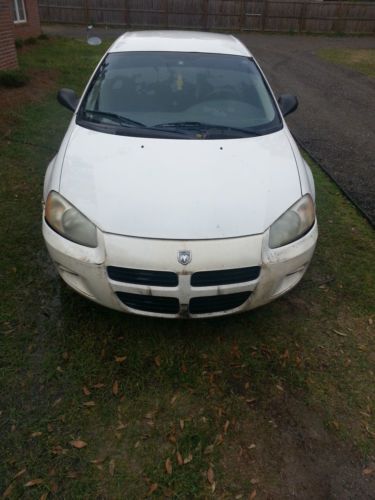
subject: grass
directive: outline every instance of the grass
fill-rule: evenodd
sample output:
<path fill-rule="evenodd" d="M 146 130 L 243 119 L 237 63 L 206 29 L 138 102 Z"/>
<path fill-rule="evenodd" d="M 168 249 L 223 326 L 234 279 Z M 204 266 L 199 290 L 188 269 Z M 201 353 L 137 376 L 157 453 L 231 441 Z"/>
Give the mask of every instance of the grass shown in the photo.
<path fill-rule="evenodd" d="M 326 49 L 322 49 L 318 51 L 318 55 L 322 58 L 327 60 L 333 63 L 346 66 L 366 75 L 371 77 L 375 77 L 375 49 L 338 49 L 328 48 Z"/>
<path fill-rule="evenodd" d="M 298 476 L 312 492 L 309 478 L 285 468 L 290 456 L 311 468 L 321 462 L 322 474 L 339 474 L 330 464 L 345 456 L 359 474 L 375 449 L 374 353 L 375 341 L 373 322 L 375 295 L 373 277 L 374 233 L 370 227 L 326 176 L 312 163 L 316 183 L 320 237 L 314 260 L 303 282 L 289 295 L 265 307 L 243 315 L 203 321 L 169 321 L 123 315 L 92 304 L 65 287 L 57 277 L 47 255 L 40 232 L 41 198 L 44 171 L 60 142 L 71 115 L 56 102 L 54 95 L 59 86 L 72 87 L 79 93 L 105 47 L 94 48 L 78 41 L 48 40 L 20 52 L 21 68 L 33 74 L 50 70 L 56 79 L 47 93 L 37 101 L 1 112 L 13 126 L 0 144 L 2 164 L 0 236 L 2 244 L 0 259 L 2 298 L 0 302 L 0 426 L 2 439 L 0 454 L 0 493 L 6 490 L 11 498 L 37 498 L 49 494 L 64 498 L 141 498 L 151 492 L 156 497 L 195 498 L 246 498 L 256 490 L 258 497 L 288 498 L 290 491 L 284 477 Z M 82 439 L 87 445 L 79 450 L 70 443 Z M 312 431 L 319 446 L 310 446 Z M 165 470 L 168 458 L 173 469 L 170 474 Z"/>

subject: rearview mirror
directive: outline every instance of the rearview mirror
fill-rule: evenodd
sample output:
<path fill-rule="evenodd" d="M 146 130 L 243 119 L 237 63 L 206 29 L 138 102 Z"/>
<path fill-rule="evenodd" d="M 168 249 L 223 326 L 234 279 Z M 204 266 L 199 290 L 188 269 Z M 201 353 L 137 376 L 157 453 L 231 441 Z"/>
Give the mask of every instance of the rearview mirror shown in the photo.
<path fill-rule="evenodd" d="M 79 100 L 79 98 L 73 90 L 65 88 L 61 89 L 60 89 L 57 95 L 57 99 L 60 104 L 70 110 L 74 112 L 78 104 Z"/>
<path fill-rule="evenodd" d="M 291 95 L 287 94 L 283 94 L 285 95 L 281 95 L 278 99 L 278 103 L 281 111 L 284 117 L 293 112 L 297 109 L 298 105 L 298 100 L 296 96 Z"/>

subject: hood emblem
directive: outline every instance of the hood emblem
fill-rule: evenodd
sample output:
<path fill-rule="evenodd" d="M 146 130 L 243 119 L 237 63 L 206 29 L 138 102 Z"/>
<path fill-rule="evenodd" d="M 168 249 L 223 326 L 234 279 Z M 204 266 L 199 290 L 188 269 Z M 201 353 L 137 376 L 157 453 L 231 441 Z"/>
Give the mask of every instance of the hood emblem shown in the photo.
<path fill-rule="evenodd" d="M 185 265 L 189 264 L 191 262 L 192 258 L 192 252 L 189 250 L 180 250 L 182 251 L 178 251 L 178 254 L 177 259 L 180 264 Z"/>

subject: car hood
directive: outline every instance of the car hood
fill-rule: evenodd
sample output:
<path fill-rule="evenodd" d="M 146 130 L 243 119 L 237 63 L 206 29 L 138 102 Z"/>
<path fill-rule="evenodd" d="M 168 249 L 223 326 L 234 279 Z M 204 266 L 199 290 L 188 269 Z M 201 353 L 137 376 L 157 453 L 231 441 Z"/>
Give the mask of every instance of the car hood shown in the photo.
<path fill-rule="evenodd" d="M 66 150 L 60 181 L 60 193 L 103 231 L 128 236 L 180 240 L 229 238 L 262 233 L 287 209 L 301 196 L 299 177 L 295 159 L 285 130 L 259 137 L 218 140 L 193 140 L 142 138 L 112 135 L 91 130 L 75 125 Z"/>

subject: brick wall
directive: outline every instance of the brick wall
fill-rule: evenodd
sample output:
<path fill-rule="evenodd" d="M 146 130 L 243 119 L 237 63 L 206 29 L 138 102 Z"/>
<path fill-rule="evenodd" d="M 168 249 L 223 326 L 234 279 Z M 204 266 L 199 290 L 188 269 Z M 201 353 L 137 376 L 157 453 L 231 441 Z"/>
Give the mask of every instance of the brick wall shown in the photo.
<path fill-rule="evenodd" d="M 11 16 L 10 6 L 8 0 L 0 0 L 0 70 L 16 68 L 18 66 L 16 50 L 14 40 L 14 35 L 13 20 Z"/>
<path fill-rule="evenodd" d="M 27 22 L 18 23 L 14 24 L 14 33 L 16 38 L 21 38 L 23 39 L 31 37 L 38 37 L 41 33 L 40 22 L 38 4 L 38 0 L 24 0 L 24 2 L 26 13 Z M 14 0 L 9 0 L 7 1 L 11 2 Z"/>

